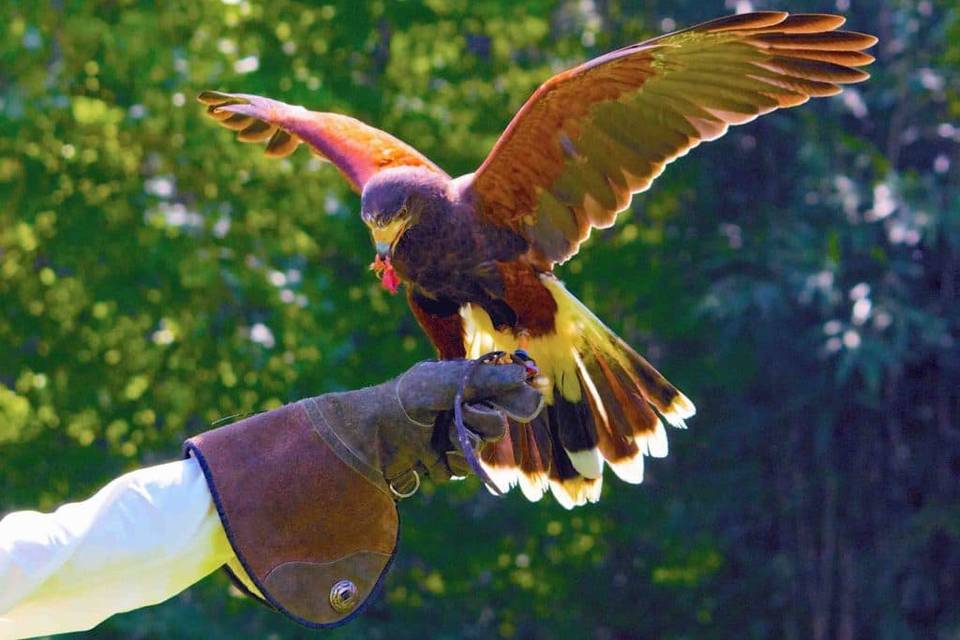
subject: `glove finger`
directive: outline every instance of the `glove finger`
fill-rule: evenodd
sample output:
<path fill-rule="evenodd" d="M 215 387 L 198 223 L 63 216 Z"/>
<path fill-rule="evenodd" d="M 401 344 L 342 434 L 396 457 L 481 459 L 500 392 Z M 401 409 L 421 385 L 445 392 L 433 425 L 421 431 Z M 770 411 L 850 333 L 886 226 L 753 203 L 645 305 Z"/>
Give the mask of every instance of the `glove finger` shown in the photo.
<path fill-rule="evenodd" d="M 491 398 L 525 385 L 528 375 L 526 367 L 520 364 L 477 364 L 468 360 L 446 361 L 420 363 L 400 376 L 395 388 L 397 397 L 406 415 L 414 421 L 423 423 L 432 422 L 435 412 L 450 409 L 457 389 L 468 366 L 472 369 L 463 397 L 466 402 Z"/>
<path fill-rule="evenodd" d="M 463 454 L 458 451 L 451 451 L 446 453 L 446 463 L 453 477 L 465 477 L 471 475 L 472 470 Z"/>
<path fill-rule="evenodd" d="M 515 389 L 502 393 L 490 399 L 485 403 L 502 412 L 508 417 L 522 423 L 527 423 L 533 420 L 544 407 L 544 397 L 537 389 L 525 384 Z"/>
<path fill-rule="evenodd" d="M 504 413 L 486 403 L 470 403 L 463 405 L 463 412 L 464 422 L 467 427 L 485 441 L 493 441 L 498 440 L 504 436 L 507 425 Z M 454 442 L 457 442 L 455 432 L 456 426 L 452 425 L 453 432 L 451 436 Z"/>
<path fill-rule="evenodd" d="M 527 373 L 525 366 L 517 364 L 480 364 L 474 370 L 464 394 L 464 399 L 468 401 L 476 399 L 486 399 L 514 389 L 526 383 Z"/>

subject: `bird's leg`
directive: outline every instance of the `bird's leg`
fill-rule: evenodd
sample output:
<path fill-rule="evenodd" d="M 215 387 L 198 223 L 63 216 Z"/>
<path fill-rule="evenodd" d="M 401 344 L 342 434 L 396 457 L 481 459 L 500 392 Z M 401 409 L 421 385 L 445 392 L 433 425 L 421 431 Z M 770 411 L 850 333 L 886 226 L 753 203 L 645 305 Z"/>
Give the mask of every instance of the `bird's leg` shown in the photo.
<path fill-rule="evenodd" d="M 517 342 L 517 348 L 511 355 L 512 360 L 516 363 L 524 365 L 526 369 L 529 380 L 533 381 L 540 377 L 540 371 L 533 359 L 528 352 L 528 347 L 530 335 L 528 330 L 521 328 L 515 334 Z"/>
<path fill-rule="evenodd" d="M 528 330 L 521 328 L 516 331 L 515 335 L 517 342 L 518 348 L 527 352 L 529 343 L 530 335 Z"/>

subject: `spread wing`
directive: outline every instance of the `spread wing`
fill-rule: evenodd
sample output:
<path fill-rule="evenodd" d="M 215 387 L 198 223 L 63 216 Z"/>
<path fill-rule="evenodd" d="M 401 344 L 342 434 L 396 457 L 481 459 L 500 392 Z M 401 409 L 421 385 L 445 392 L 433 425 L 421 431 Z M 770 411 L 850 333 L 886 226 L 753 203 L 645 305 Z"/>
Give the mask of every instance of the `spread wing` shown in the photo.
<path fill-rule="evenodd" d="M 306 142 L 316 154 L 334 164 L 358 194 L 369 178 L 382 169 L 401 166 L 423 167 L 446 175 L 441 169 L 411 146 L 389 134 L 348 116 L 332 113 L 316 112 L 260 96 L 207 91 L 200 94 L 198 100 L 207 105 L 207 114 L 229 129 L 238 131 L 238 140 L 250 142 L 266 141 L 266 155 L 273 157 L 284 157 L 292 153 L 302 142 Z"/>
<path fill-rule="evenodd" d="M 838 94 L 841 84 L 863 81 L 870 76 L 857 68 L 874 60 L 861 51 L 877 43 L 873 36 L 836 30 L 845 20 L 835 15 L 759 12 L 726 17 L 614 51 L 556 76 L 544 83 L 520 109 L 474 176 L 471 187 L 484 217 L 512 229 L 528 239 L 541 260 L 561 263 L 575 255 L 592 228 L 612 226 L 617 213 L 628 206 L 634 193 L 644 191 L 669 163 L 703 141 L 719 138 L 733 124 L 741 124 L 779 108 L 801 105 L 810 98 Z"/>

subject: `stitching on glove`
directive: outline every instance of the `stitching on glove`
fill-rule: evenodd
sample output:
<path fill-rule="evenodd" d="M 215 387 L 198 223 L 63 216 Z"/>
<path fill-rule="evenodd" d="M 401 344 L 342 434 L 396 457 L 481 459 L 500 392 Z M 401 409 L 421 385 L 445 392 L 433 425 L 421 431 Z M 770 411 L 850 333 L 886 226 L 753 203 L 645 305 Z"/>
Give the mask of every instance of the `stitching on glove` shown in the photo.
<path fill-rule="evenodd" d="M 405 408 L 400 397 L 399 388 L 404 378 L 413 371 L 425 363 L 421 362 L 405 372 L 398 378 L 394 388 L 394 393 L 397 403 L 406 419 L 413 424 L 426 428 L 433 428 L 434 424 L 421 422 L 411 417 Z"/>
<path fill-rule="evenodd" d="M 314 431 L 334 452 L 342 461 L 369 481 L 381 491 L 389 495 L 386 485 L 386 481 L 381 470 L 377 469 L 369 464 L 342 439 L 330 425 L 324 413 L 323 406 L 317 397 L 304 399 L 300 403 Z"/>

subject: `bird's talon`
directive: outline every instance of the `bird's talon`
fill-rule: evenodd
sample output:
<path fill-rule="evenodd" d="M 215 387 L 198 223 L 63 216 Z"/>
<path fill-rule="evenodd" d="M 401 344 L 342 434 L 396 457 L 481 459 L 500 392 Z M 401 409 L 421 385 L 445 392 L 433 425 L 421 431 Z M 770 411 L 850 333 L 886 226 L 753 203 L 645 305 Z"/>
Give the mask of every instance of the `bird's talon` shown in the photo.
<path fill-rule="evenodd" d="M 531 380 L 539 375 L 540 371 L 536 363 L 526 350 L 520 348 L 511 353 L 513 363 L 524 365 L 526 371 L 528 380 Z"/>
<path fill-rule="evenodd" d="M 508 355 L 503 351 L 493 351 L 483 355 L 478 358 L 479 361 L 485 364 L 507 364 L 512 361 L 505 357 Z"/>

